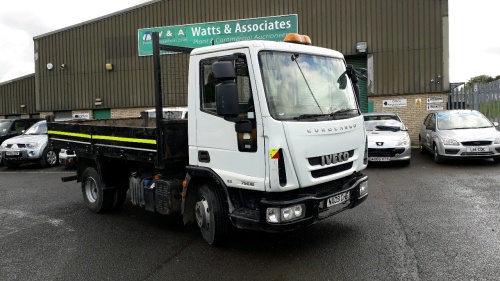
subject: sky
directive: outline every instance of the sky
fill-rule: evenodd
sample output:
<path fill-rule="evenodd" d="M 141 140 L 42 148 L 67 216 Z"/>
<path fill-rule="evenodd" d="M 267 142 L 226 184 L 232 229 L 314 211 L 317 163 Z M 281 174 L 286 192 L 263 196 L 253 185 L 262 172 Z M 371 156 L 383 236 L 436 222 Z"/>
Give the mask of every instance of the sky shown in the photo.
<path fill-rule="evenodd" d="M 34 73 L 33 37 L 87 21 L 147 2 L 149 0 L 93 0 L 79 1 L 57 0 L 19 0 L 15 1 L 3 1 L 0 10 L 0 83 Z M 497 32 L 500 26 L 500 0 L 448 0 L 449 6 L 449 35 L 450 83 L 466 82 L 472 77 L 485 74 L 494 77 L 500 74 L 500 37 Z"/>

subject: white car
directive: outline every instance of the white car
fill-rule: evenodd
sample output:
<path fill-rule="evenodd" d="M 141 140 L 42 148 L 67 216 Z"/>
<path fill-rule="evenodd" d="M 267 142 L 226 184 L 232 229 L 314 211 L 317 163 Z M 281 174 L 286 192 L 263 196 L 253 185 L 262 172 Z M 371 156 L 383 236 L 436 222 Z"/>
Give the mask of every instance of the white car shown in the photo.
<path fill-rule="evenodd" d="M 496 128 L 499 123 L 489 121 L 481 112 L 474 110 L 448 110 L 433 112 L 427 115 L 420 127 L 419 138 L 420 151 L 423 153 L 427 151 L 431 152 L 436 163 L 441 163 L 446 159 L 473 158 L 492 159 L 496 162 L 500 161 L 500 133 Z"/>
<path fill-rule="evenodd" d="M 374 112 L 372 113 L 364 113 L 365 127 L 368 138 L 368 160 L 371 162 L 397 162 L 405 165 L 409 165 L 411 160 L 411 143 L 407 128 L 406 128 L 397 114 L 389 112 Z"/>
<path fill-rule="evenodd" d="M 43 167 L 54 166 L 58 164 L 58 156 L 57 152 L 49 148 L 48 143 L 47 128 L 46 121 L 40 121 L 33 125 L 21 135 L 6 140 L 1 144 L 0 149 L 2 161 L 7 168 L 16 168 L 25 163 L 40 163 Z"/>

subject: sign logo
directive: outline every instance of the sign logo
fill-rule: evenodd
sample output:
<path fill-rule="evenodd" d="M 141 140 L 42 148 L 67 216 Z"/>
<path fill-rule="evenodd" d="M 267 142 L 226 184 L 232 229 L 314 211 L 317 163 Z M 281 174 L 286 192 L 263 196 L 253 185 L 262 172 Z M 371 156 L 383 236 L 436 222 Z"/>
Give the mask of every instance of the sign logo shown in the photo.
<path fill-rule="evenodd" d="M 232 42 L 247 40 L 259 40 L 282 41 L 288 33 L 298 33 L 298 20 L 296 14 L 267 17 L 236 20 L 172 26 L 138 29 L 138 44 L 139 56 L 148 56 L 152 55 L 152 32 L 159 32 L 160 44 L 172 45 L 182 47 L 195 48 Z"/>
<path fill-rule="evenodd" d="M 376 145 L 379 146 L 383 146 L 384 143 L 382 142 L 376 142 Z"/>
<path fill-rule="evenodd" d="M 321 166 L 322 166 L 339 163 L 347 161 L 349 158 L 349 153 L 347 152 L 341 152 L 339 153 L 322 156 L 321 157 Z"/>

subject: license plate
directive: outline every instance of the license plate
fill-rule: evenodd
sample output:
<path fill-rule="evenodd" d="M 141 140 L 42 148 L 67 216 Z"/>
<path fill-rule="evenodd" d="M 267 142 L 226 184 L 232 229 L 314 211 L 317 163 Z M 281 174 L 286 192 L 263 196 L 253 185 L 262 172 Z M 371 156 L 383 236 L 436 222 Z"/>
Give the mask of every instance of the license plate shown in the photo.
<path fill-rule="evenodd" d="M 467 152 L 488 152 L 489 150 L 489 148 L 487 147 L 468 147 L 467 150 Z"/>
<path fill-rule="evenodd" d="M 16 156 L 20 155 L 20 152 L 18 151 L 6 151 L 6 155 L 11 156 Z"/>
<path fill-rule="evenodd" d="M 369 157 L 369 161 L 390 161 L 390 157 Z"/>
<path fill-rule="evenodd" d="M 338 204 L 343 203 L 349 200 L 350 198 L 350 192 L 346 192 L 329 198 L 326 200 L 327 204 L 326 203 L 327 207 L 330 207 Z"/>

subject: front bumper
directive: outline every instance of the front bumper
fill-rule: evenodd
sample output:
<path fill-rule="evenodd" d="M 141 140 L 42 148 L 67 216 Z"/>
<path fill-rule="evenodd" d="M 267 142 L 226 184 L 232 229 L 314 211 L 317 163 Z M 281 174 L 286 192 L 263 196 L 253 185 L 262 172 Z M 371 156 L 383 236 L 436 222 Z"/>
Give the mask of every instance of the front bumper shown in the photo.
<path fill-rule="evenodd" d="M 403 147 L 384 148 L 370 147 L 368 149 L 368 159 L 370 162 L 391 161 L 403 161 L 411 159 L 411 146 L 405 146 Z"/>
<path fill-rule="evenodd" d="M 261 199 L 258 205 L 258 210 L 240 209 L 234 210 L 229 216 L 234 227 L 272 232 L 280 232 L 287 231 L 312 224 L 320 220 L 324 219 L 341 212 L 355 207 L 367 199 L 368 193 L 360 194 L 360 184 L 368 181 L 368 177 L 360 173 L 352 176 L 347 179 L 343 179 L 299 190 L 295 198 L 280 199 L 280 193 L 274 193 L 271 197 Z M 305 213 L 304 217 L 293 221 L 277 223 L 271 223 L 266 220 L 267 208 L 283 208 L 293 206 L 301 203 L 305 208 Z M 328 208 L 326 206 L 326 201 L 330 198 L 347 192 L 350 194 L 350 199 L 346 201 Z"/>
<path fill-rule="evenodd" d="M 445 146 L 443 145 L 441 149 L 440 156 L 444 158 L 451 159 L 459 159 L 464 158 L 475 159 L 500 158 L 500 145 L 496 144 L 495 145 L 477 146 Z M 470 151 L 475 150 L 477 151 Z"/>
<path fill-rule="evenodd" d="M 36 149 L 3 149 L 1 152 L 1 157 L 2 161 L 19 162 L 34 162 L 38 161 L 41 157 L 40 154 L 41 156 L 40 150 Z"/>

